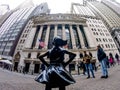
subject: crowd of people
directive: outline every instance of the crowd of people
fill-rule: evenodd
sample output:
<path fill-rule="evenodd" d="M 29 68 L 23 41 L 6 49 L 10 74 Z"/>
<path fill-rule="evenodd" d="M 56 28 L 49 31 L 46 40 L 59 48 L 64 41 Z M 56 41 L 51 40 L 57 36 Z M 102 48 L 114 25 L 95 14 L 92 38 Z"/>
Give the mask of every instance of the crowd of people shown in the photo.
<path fill-rule="evenodd" d="M 105 51 L 102 49 L 100 45 L 98 45 L 97 48 L 97 59 L 99 62 L 99 63 L 96 67 L 96 62 L 97 62 L 95 58 L 94 60 L 92 53 L 91 52 L 87 52 L 85 51 L 79 55 L 80 57 L 80 62 L 78 66 L 79 66 L 80 70 L 82 70 L 84 75 L 88 74 L 87 75 L 87 79 L 88 79 L 92 76 L 94 79 L 95 77 L 94 71 L 95 73 L 100 65 L 101 71 L 102 73 L 101 78 L 108 78 L 108 68 L 113 67 L 117 64 L 119 65 L 120 63 L 120 58 L 118 53 L 114 54 L 116 55 L 114 57 L 113 55 L 110 51 L 109 55 L 106 55 Z"/>
<path fill-rule="evenodd" d="M 85 50 L 83 53 L 80 53 L 80 61 L 79 66 L 80 70 L 82 70 L 84 75 L 88 74 L 87 75 L 87 79 L 89 79 L 92 74 L 92 76 L 94 79 L 95 77 L 94 71 L 97 71 L 96 60 L 95 58 L 94 60 L 91 52 L 87 53 Z M 91 75 L 90 76 L 90 74 L 91 74 Z"/>

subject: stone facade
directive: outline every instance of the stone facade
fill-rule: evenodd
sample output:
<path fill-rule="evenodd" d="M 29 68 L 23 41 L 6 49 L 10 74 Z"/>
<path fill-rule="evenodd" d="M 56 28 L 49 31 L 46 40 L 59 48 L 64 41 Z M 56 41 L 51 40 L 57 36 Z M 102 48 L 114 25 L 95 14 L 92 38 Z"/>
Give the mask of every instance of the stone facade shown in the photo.
<path fill-rule="evenodd" d="M 77 15 L 69 14 L 50 14 L 48 15 L 41 15 L 32 17 L 24 30 L 23 34 L 26 33 L 27 35 L 27 36 L 24 40 L 24 44 L 21 44 L 24 46 L 20 49 L 16 48 L 15 54 L 15 56 L 18 51 L 20 52 L 21 59 L 20 57 L 19 67 L 23 66 L 24 67 L 25 67 L 25 71 L 32 74 L 34 73 L 38 73 L 41 71 L 40 68 L 41 63 L 38 58 L 39 55 L 46 52 L 48 50 L 52 48 L 52 41 L 55 36 L 59 36 L 63 39 L 67 39 L 68 41 L 68 46 L 69 47 L 65 48 L 77 54 L 76 58 L 75 58 L 71 64 L 73 69 L 76 70 L 77 70 L 77 65 L 79 62 L 80 61 L 79 54 L 85 50 L 88 52 L 92 52 L 93 56 L 97 59 L 96 54 L 96 46 L 103 43 L 102 42 L 95 41 L 97 40 L 94 38 L 99 36 L 94 35 L 90 25 L 90 21 L 85 17 Z M 117 52 L 117 49 L 113 41 L 114 46 L 111 50 L 111 48 L 104 48 L 107 54 L 112 51 Z M 43 43 L 44 41 L 44 47 L 42 48 L 39 43 L 39 38 Z M 20 42 L 23 38 L 21 37 L 18 44 L 19 45 L 22 43 Z M 68 57 L 68 56 L 66 54 L 65 59 L 66 61 Z M 18 71 L 22 71 L 20 70 L 24 68 L 20 68 L 19 68 Z M 48 58 L 46 56 L 46 60 L 49 62 Z M 110 37 L 109 35 L 108 37 L 112 39 L 111 35 Z M 24 31 L 28 30 L 28 32 L 27 33 Z M 28 27 L 31 27 L 31 29 L 28 29 Z M 106 36 L 101 36 L 101 38 L 102 38 Z M 91 19 L 94 18 L 96 17 L 91 17 Z M 96 20 L 97 20 L 99 21 L 100 20 L 96 18 Z M 107 44 L 105 43 L 107 42 L 104 43 L 102 44 Z M 69 65 L 68 68 L 66 69 L 69 69 Z M 108 33 L 108 30 L 107 31 Z"/>

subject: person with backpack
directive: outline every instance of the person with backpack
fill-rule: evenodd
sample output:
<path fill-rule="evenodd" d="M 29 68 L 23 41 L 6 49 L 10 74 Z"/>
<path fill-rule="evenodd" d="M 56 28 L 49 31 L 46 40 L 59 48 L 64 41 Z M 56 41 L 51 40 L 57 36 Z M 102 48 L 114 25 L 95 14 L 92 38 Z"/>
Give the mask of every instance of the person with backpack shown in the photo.
<path fill-rule="evenodd" d="M 97 56 L 101 66 L 102 74 L 101 78 L 108 78 L 108 74 L 107 65 L 107 59 L 106 54 L 103 50 L 99 44 L 97 47 Z"/>

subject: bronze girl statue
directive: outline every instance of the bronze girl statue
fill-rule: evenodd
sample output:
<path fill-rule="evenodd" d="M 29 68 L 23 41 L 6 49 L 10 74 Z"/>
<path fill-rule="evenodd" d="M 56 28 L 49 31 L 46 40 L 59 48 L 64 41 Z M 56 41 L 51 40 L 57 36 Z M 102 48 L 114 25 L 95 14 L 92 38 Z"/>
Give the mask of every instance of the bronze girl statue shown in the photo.
<path fill-rule="evenodd" d="M 62 47 L 66 45 L 67 45 L 67 40 L 62 40 L 61 38 L 57 37 L 56 36 L 53 40 L 53 43 L 52 44 L 54 45 L 52 49 L 47 51 L 47 52 L 42 55 L 39 56 L 39 58 L 43 64 L 45 64 L 47 67 L 48 68 L 41 72 L 39 76 L 35 78 L 35 80 L 43 84 L 46 84 L 45 90 L 51 90 L 53 88 L 57 88 L 58 86 L 59 90 L 65 90 L 65 86 L 72 84 L 76 83 L 75 82 L 74 78 L 72 76 L 65 68 L 75 57 L 77 55 L 73 53 L 68 51 L 63 48 Z M 64 59 L 65 54 L 67 54 L 71 57 L 68 58 L 70 59 L 65 62 Z M 50 61 L 48 64 L 45 60 L 44 57 L 46 57 L 46 55 L 49 59 Z"/>

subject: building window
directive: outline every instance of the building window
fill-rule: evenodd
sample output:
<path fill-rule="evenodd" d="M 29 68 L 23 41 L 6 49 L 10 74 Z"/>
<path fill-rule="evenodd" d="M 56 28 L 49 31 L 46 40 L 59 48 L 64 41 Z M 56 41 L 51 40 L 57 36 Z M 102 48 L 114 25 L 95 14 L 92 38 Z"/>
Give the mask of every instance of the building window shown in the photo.
<path fill-rule="evenodd" d="M 76 47 L 81 48 L 81 46 L 78 34 L 77 30 L 77 26 L 76 25 L 72 25 L 72 27 L 75 39 L 76 45 Z"/>
<path fill-rule="evenodd" d="M 28 53 L 28 58 L 31 58 L 31 53 Z"/>
<path fill-rule="evenodd" d="M 45 38 L 47 30 L 47 25 L 44 25 L 43 28 L 42 34 L 41 38 L 39 37 L 41 40 L 42 41 L 44 42 L 45 40 Z M 39 44 L 39 48 L 37 49 L 42 49 L 42 48 Z"/>
<path fill-rule="evenodd" d="M 101 44 L 102 48 L 104 48 L 104 46 L 105 45 Z"/>
<path fill-rule="evenodd" d="M 88 49 L 89 45 L 84 31 L 83 25 L 79 25 L 79 27 L 81 31 L 84 41 L 85 47 L 87 47 Z"/>
<path fill-rule="evenodd" d="M 52 48 L 53 45 L 52 44 L 53 39 L 54 35 L 54 31 L 55 27 L 54 25 L 50 25 L 50 31 L 48 44 L 48 49 Z"/>
<path fill-rule="evenodd" d="M 31 48 L 35 47 L 35 45 L 38 39 L 39 29 L 40 31 L 40 26 L 37 26 L 37 30 L 36 30 L 34 38 L 32 44 Z M 24 42 L 23 41 L 23 43 L 24 43 Z"/>
<path fill-rule="evenodd" d="M 96 38 L 97 43 L 98 42 L 98 38 Z"/>
<path fill-rule="evenodd" d="M 68 24 L 65 25 L 66 38 L 68 41 L 68 49 L 72 49 L 72 43 L 70 33 L 70 28 Z"/>
<path fill-rule="evenodd" d="M 62 37 L 62 25 L 60 24 L 58 24 L 57 31 L 57 35 L 61 37 Z"/>

